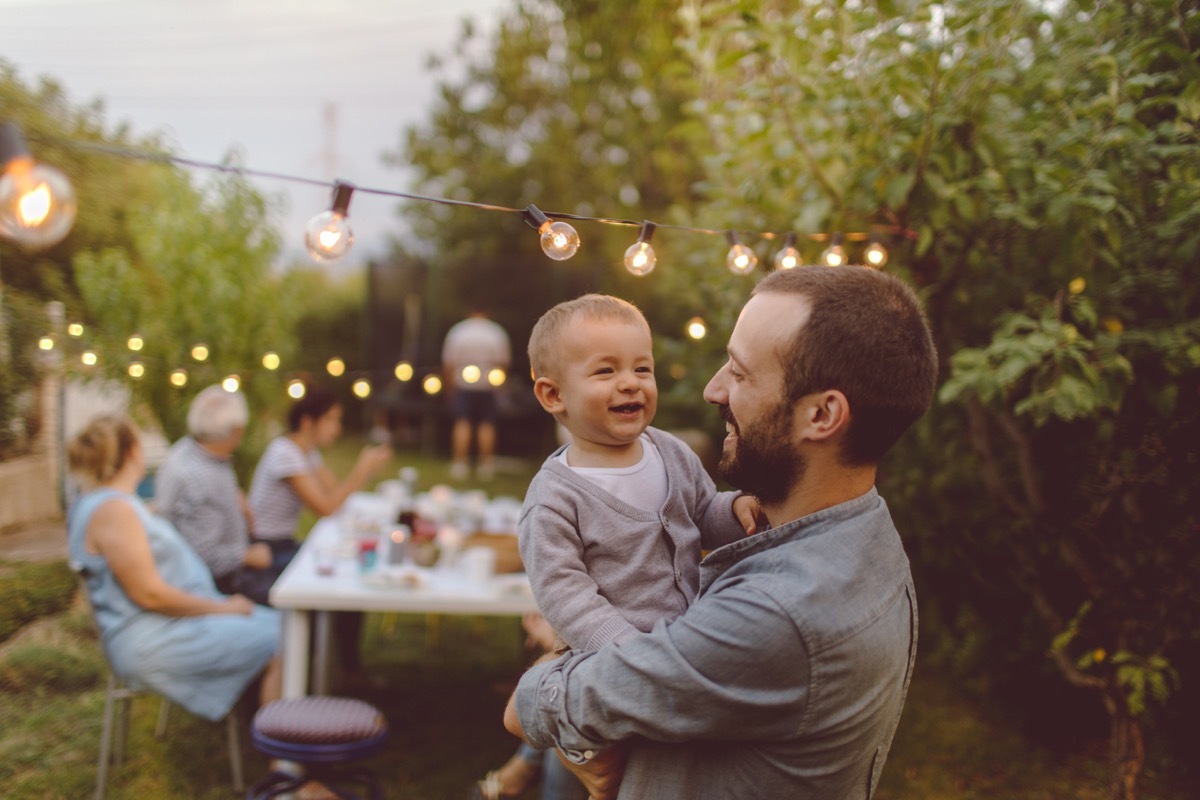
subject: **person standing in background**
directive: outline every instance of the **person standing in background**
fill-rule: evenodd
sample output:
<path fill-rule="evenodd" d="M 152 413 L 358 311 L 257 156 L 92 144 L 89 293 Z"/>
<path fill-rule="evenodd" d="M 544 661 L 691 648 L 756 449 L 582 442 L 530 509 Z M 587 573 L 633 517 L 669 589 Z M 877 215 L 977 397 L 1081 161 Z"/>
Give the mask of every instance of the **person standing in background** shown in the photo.
<path fill-rule="evenodd" d="M 244 574 L 269 569 L 272 561 L 271 550 L 265 543 L 250 543 L 249 506 L 241 489 L 231 460 L 245 433 L 249 416 L 245 396 L 214 385 L 203 389 L 193 400 L 187 416 L 188 435 L 177 441 L 171 448 L 156 477 L 155 507 L 158 513 L 170 520 L 206 563 L 212 573 L 218 590 L 225 594 L 238 594 L 243 592 Z M 266 604 L 266 597 L 250 597 L 257 602 Z"/>
<path fill-rule="evenodd" d="M 447 386 L 451 393 L 451 408 L 454 421 L 451 438 L 452 460 L 450 478 L 461 481 L 470 475 L 469 456 L 473 437 L 477 448 L 477 476 L 484 481 L 494 475 L 498 387 L 492 380 L 493 370 L 507 371 L 511 362 L 511 346 L 508 334 L 481 309 L 476 308 L 463 320 L 455 324 L 447 334 L 443 345 L 442 360 Z"/>

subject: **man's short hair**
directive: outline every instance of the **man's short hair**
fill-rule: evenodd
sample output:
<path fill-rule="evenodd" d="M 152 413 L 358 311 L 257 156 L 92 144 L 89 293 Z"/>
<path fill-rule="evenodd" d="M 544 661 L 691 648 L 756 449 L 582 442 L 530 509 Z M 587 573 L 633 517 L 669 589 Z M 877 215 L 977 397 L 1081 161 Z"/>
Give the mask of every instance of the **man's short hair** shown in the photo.
<path fill-rule="evenodd" d="M 228 438 L 235 430 L 246 428 L 249 418 L 247 401 L 242 393 L 228 391 L 219 385 L 212 385 L 199 392 L 191 403 L 187 417 L 187 426 L 190 434 L 198 441 L 216 441 Z"/>
<path fill-rule="evenodd" d="M 649 326 L 640 310 L 630 302 L 613 296 L 591 293 L 556 305 L 544 313 L 535 325 L 530 335 L 527 351 L 535 378 L 557 375 L 562 366 L 560 362 L 562 336 L 568 325 L 577 318 L 600 320 L 613 320 L 643 325 L 649 332 Z"/>
<path fill-rule="evenodd" d="M 782 293 L 803 295 L 812 304 L 809 318 L 779 355 L 785 370 L 785 397 L 790 404 L 807 394 L 837 388 L 848 398 L 851 416 L 841 455 L 843 462 L 857 466 L 878 463 L 900 436 L 930 407 L 937 383 L 938 360 L 929 325 L 917 296 L 907 284 L 892 275 L 865 267 L 807 267 L 773 272 L 755 287 L 753 294 Z"/>

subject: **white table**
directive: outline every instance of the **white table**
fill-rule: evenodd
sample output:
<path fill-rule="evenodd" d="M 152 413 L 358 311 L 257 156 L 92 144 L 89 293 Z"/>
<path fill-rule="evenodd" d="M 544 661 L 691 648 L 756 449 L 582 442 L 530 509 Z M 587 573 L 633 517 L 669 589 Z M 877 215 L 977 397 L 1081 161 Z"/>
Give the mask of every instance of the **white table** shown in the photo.
<path fill-rule="evenodd" d="M 318 548 L 337 548 L 343 536 L 337 518 L 322 518 L 314 527 L 291 563 L 270 590 L 271 604 L 284 612 L 283 695 L 286 699 L 307 695 L 309 664 L 309 642 L 312 635 L 310 617 L 316 616 L 314 691 L 325 694 L 329 685 L 327 672 L 331 611 L 367 611 L 511 616 L 538 610 L 524 576 L 502 575 L 483 582 L 472 582 L 461 570 L 437 567 L 427 569 L 404 567 L 418 577 L 420 585 L 412 587 L 365 580 L 354 557 L 343 557 L 335 561 L 333 575 L 318 575 L 315 555 Z"/>

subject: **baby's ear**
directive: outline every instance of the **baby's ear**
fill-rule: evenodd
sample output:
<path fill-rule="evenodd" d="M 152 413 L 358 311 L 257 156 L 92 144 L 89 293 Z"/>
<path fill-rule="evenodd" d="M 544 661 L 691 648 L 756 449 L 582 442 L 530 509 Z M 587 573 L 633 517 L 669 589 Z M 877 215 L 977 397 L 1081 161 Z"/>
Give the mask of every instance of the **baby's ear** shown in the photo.
<path fill-rule="evenodd" d="M 545 411 L 552 414 L 556 414 L 562 411 L 564 406 L 558 384 L 552 379 L 544 376 L 536 379 L 533 389 L 535 396 Z"/>

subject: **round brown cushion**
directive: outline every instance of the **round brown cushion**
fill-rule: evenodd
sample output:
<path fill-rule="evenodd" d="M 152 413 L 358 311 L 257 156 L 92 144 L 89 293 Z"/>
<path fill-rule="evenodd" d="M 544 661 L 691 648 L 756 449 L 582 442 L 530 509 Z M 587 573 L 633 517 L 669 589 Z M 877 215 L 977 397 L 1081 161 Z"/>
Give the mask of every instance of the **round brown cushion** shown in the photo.
<path fill-rule="evenodd" d="M 382 713 L 372 705 L 357 699 L 321 696 L 279 700 L 262 707 L 255 715 L 254 727 L 263 735 L 279 741 L 313 743 L 345 743 L 370 739 L 386 729 L 386 722 Z"/>

